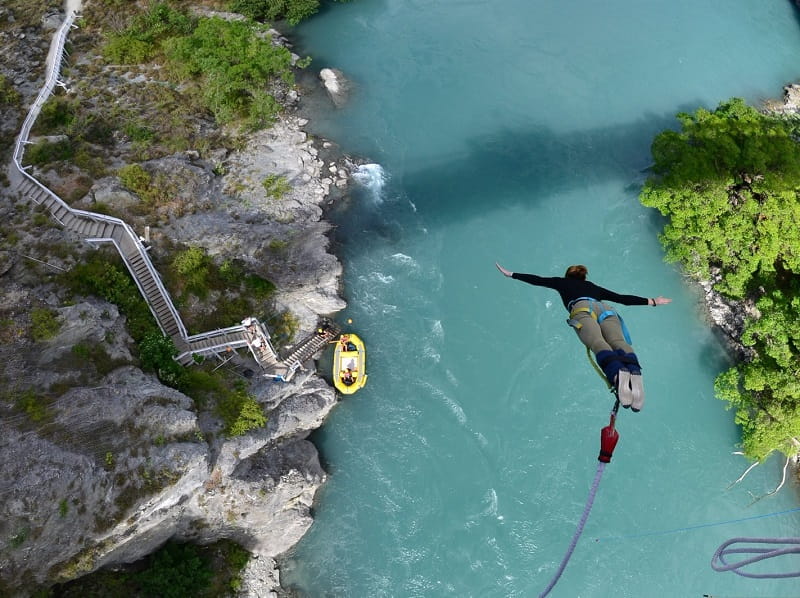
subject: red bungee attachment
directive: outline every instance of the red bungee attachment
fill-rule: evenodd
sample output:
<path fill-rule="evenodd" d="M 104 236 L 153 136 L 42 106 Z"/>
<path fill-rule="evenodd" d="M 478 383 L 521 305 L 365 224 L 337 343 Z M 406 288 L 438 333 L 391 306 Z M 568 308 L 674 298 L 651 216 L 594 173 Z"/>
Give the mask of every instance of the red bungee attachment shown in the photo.
<path fill-rule="evenodd" d="M 615 428 L 615 424 L 616 414 L 612 412 L 610 419 L 609 425 L 601 429 L 601 446 L 598 458 L 600 462 L 606 463 L 610 462 L 615 448 L 619 438 L 619 435 Z"/>

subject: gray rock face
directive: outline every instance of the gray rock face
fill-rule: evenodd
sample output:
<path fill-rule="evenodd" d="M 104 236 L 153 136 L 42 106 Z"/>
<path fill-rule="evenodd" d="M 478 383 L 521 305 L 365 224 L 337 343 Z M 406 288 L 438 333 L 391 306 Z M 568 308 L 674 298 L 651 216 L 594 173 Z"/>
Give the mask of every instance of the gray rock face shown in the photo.
<path fill-rule="evenodd" d="M 49 406 L 46 418 L 34 423 L 19 413 L 0 418 L 0 431 L 4 457 L 0 465 L 0 567 L 7 588 L 20 588 L 31 577 L 41 584 L 50 579 L 69 579 L 108 564 L 137 561 L 171 538 L 207 543 L 223 538 L 233 539 L 261 557 L 275 557 L 292 547 L 312 524 L 311 507 L 316 490 L 326 480 L 313 445 L 302 438 L 321 423 L 335 402 L 335 392 L 312 374 L 287 386 L 263 385 L 257 398 L 271 409 L 268 426 L 249 435 L 210 443 L 204 440 L 190 399 L 129 365 L 110 373 L 96 387 L 71 389 Z"/>
<path fill-rule="evenodd" d="M 250 135 L 245 148 L 219 157 L 216 168 L 225 173 L 217 179 L 204 172 L 191 193 L 194 203 L 208 207 L 184 215 L 154 230 L 154 234 L 205 247 L 211 255 L 244 260 L 251 268 L 275 283 L 278 289 L 277 300 L 278 306 L 289 310 L 299 319 L 301 331 L 313 330 L 319 315 L 335 313 L 346 306 L 338 293 L 342 268 L 336 257 L 328 252 L 330 224 L 323 220 L 323 207 L 334 188 L 346 187 L 350 174 L 344 167 L 337 168 L 334 180 L 323 174 L 323 162 L 315 145 L 302 128 L 308 121 L 290 115 L 282 117 L 271 129 Z"/>

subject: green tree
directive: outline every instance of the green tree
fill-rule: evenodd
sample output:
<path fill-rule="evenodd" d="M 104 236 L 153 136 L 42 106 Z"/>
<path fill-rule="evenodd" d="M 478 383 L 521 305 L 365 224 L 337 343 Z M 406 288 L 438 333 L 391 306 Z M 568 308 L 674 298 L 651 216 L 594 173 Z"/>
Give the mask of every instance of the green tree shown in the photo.
<path fill-rule="evenodd" d="M 761 460 L 776 450 L 791 456 L 799 451 L 794 439 L 800 435 L 800 318 L 800 283 L 800 200 L 800 149 L 797 120 L 765 114 L 745 105 L 739 98 L 724 102 L 714 111 L 697 110 L 694 115 L 679 114 L 680 131 L 664 131 L 653 140 L 653 174 L 646 183 L 640 197 L 643 204 L 657 209 L 668 218 L 661 237 L 668 260 L 680 262 L 690 275 L 706 280 L 718 277 L 716 289 L 736 300 L 754 301 L 756 309 L 745 325 L 740 342 L 752 348 L 752 358 L 720 375 L 716 382 L 716 394 L 736 410 L 736 422 L 742 426 L 742 447 L 750 458 Z"/>
<path fill-rule="evenodd" d="M 139 586 L 142 595 L 163 598 L 184 598 L 188 596 L 198 596 L 209 587 L 213 574 L 210 564 L 201 555 L 195 545 L 169 542 L 149 558 L 149 567 L 135 575 L 135 583 Z"/>

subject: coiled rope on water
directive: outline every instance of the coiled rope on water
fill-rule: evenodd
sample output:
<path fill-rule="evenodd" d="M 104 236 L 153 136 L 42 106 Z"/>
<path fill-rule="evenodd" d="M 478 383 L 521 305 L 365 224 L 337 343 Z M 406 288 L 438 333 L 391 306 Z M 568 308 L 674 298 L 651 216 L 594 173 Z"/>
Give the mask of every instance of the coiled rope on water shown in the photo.
<path fill-rule="evenodd" d="M 752 573 L 741 569 L 745 567 L 767 559 L 790 554 L 800 554 L 800 538 L 750 538 L 739 537 L 729 539 L 721 545 L 714 554 L 710 565 L 715 571 L 722 572 L 731 571 L 743 577 L 761 579 L 771 578 L 775 579 L 795 577 L 800 577 L 800 570 L 780 573 Z M 746 555 L 756 555 L 731 563 L 727 562 L 726 557 L 733 554 Z M 769 544 L 783 547 L 775 548 L 758 547 L 765 544 Z M 728 548 L 739 543 L 750 545 L 737 548 Z"/>

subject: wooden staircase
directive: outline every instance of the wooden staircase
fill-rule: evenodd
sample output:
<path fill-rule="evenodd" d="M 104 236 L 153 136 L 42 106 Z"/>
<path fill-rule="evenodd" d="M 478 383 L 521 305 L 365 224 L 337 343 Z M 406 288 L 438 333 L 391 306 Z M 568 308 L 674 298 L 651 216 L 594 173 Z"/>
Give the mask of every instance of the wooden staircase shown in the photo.
<path fill-rule="evenodd" d="M 140 238 L 126 222 L 110 216 L 74 209 L 27 172 L 30 166 L 23 166 L 23 157 L 33 123 L 56 85 L 64 85 L 58 80 L 67 35 L 77 15 L 71 11 L 54 36 L 51 48 L 52 58 L 48 61 L 46 81 L 29 111 L 16 141 L 12 161 L 14 177 L 19 180 L 16 188 L 22 196 L 43 207 L 65 230 L 77 235 L 92 244 L 113 243 L 117 249 L 163 333 L 172 339 L 178 351 L 176 360 L 185 366 L 195 362 L 195 356 L 213 356 L 222 359 L 233 351 L 247 347 L 265 375 L 288 382 L 298 368 L 338 334 L 338 328 L 331 322 L 323 321 L 318 332 L 304 339 L 291 350 L 285 360 L 281 360 L 270 341 L 270 336 L 264 325 L 254 318 L 245 318 L 241 325 L 189 336 L 172 300 L 152 262 Z"/>

